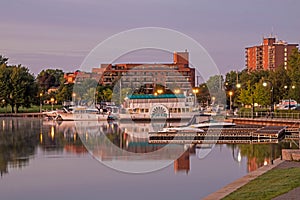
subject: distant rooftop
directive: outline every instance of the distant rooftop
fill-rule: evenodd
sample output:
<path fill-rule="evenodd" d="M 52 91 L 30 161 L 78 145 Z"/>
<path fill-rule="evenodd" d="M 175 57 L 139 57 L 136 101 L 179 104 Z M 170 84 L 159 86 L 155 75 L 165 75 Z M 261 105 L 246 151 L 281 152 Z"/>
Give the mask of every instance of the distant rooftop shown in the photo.
<path fill-rule="evenodd" d="M 130 99 L 155 99 L 170 98 L 184 98 L 186 97 L 182 94 L 176 94 L 178 95 L 172 94 L 163 94 L 159 95 L 147 94 L 135 94 L 137 95 L 132 95 L 126 96 Z"/>

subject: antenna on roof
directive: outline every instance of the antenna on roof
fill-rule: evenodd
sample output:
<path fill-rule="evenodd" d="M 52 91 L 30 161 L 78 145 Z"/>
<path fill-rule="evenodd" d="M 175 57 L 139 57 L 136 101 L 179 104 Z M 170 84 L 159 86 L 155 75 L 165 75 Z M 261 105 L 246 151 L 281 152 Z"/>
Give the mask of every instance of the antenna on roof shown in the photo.
<path fill-rule="evenodd" d="M 271 39 L 273 37 L 274 31 L 274 27 L 272 25 L 271 30 Z"/>

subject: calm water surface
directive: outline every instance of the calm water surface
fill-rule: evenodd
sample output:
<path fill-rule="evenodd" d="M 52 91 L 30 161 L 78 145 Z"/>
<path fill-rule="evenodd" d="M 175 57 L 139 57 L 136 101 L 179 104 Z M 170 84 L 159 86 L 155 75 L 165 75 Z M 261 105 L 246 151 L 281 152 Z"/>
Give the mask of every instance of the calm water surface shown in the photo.
<path fill-rule="evenodd" d="M 163 169 L 152 172 L 140 174 L 123 173 L 112 169 L 104 165 L 88 153 L 72 123 L 57 123 L 34 119 L 0 118 L 0 168 L 1 172 L 0 189 L 0 199 L 73 199 L 114 199 L 120 199 L 124 200 L 131 199 L 179 199 L 200 199 L 264 164 L 268 164 L 272 158 L 278 157 L 283 146 L 289 147 L 290 144 L 224 144 L 216 145 L 204 159 L 199 154 L 199 149 L 191 146 L 182 156 Z M 134 135 L 117 131 L 118 125 L 102 124 L 98 125 L 107 131 L 107 137 L 116 145 L 127 151 L 136 152 L 142 152 L 150 149 L 154 150 L 159 147 L 147 143 L 144 138 L 136 139 Z M 101 159 L 112 158 L 102 152 Z"/>

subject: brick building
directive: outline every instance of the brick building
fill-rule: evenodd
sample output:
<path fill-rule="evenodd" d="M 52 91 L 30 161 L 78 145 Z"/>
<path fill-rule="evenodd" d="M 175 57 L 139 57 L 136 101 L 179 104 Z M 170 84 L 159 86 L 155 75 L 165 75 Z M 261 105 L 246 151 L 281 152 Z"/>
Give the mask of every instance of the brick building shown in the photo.
<path fill-rule="evenodd" d="M 248 70 L 248 71 L 263 70 L 273 70 L 279 67 L 279 66 L 283 66 L 287 69 L 287 62 L 289 57 L 294 49 L 297 48 L 298 44 L 288 44 L 287 42 L 279 40 L 280 41 L 276 41 L 276 38 L 272 37 L 267 37 L 269 38 L 263 38 L 263 43 L 260 45 L 249 47 L 247 47 L 245 52 L 246 56 L 246 66 Z"/>
<path fill-rule="evenodd" d="M 106 64 L 101 64 L 101 68 L 93 68 L 91 72 L 100 75 L 99 83 L 105 85 L 112 85 L 121 78 L 122 82 L 122 88 L 126 87 L 135 88 L 139 88 L 142 84 L 147 92 L 152 93 L 156 83 L 170 88 L 175 82 L 177 87 L 186 91 L 195 86 L 195 69 L 190 67 L 189 66 L 189 54 L 186 50 L 185 52 L 174 52 L 173 57 L 173 63 L 140 63 Z"/>

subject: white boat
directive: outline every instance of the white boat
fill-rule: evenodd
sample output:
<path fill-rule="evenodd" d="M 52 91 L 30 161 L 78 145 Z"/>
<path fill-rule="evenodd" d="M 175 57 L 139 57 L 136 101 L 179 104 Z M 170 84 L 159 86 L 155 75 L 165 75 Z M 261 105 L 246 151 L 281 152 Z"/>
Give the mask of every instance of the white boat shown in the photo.
<path fill-rule="evenodd" d="M 57 110 L 48 112 L 44 112 L 45 115 L 55 120 L 72 121 L 92 121 L 96 120 L 99 121 L 110 120 L 115 119 L 113 115 L 109 112 L 110 113 L 99 113 L 99 110 L 95 108 L 89 108 L 82 106 L 79 106 L 75 107 L 69 107 L 68 109 L 64 107 L 62 110 Z"/>
<path fill-rule="evenodd" d="M 177 127 L 165 128 L 162 130 L 157 132 L 172 132 L 172 131 L 176 132 L 181 131 L 196 132 L 204 132 L 204 130 L 197 128 L 186 126 L 188 127 Z"/>
<path fill-rule="evenodd" d="M 236 125 L 235 123 L 225 122 L 219 122 L 211 120 L 206 122 L 200 122 L 202 123 L 190 125 L 190 127 L 197 128 L 206 128 L 211 127 L 209 128 L 220 127 L 231 127 Z"/>

